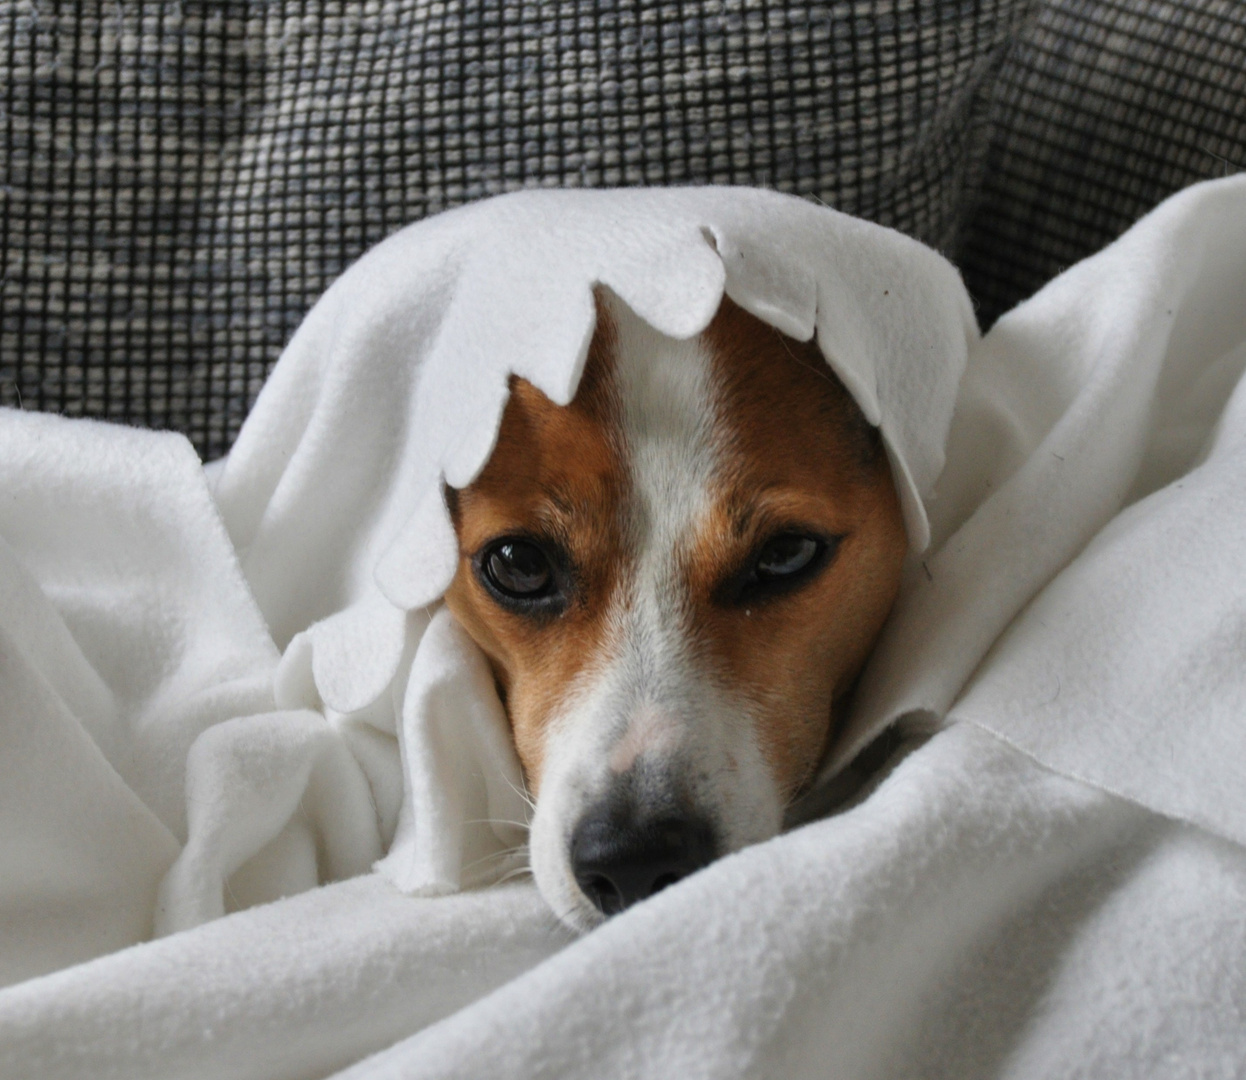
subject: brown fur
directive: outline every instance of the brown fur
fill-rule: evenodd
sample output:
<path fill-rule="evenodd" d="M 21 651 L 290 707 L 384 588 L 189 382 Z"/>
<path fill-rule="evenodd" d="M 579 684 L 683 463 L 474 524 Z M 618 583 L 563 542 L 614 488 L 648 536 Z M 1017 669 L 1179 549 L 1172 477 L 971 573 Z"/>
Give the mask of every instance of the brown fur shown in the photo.
<path fill-rule="evenodd" d="M 833 706 L 849 692 L 894 601 L 907 542 L 899 503 L 881 442 L 813 343 L 799 343 L 726 301 L 706 333 L 720 390 L 720 411 L 727 425 L 723 467 L 714 499 L 716 511 L 684 557 L 696 639 L 726 681 L 753 700 L 761 745 L 782 793 L 790 799 L 808 779 L 821 758 L 830 734 Z M 832 563 L 805 587 L 752 606 L 726 605 L 714 596 L 723 568 L 740 565 L 769 535 L 789 529 L 843 537 Z"/>

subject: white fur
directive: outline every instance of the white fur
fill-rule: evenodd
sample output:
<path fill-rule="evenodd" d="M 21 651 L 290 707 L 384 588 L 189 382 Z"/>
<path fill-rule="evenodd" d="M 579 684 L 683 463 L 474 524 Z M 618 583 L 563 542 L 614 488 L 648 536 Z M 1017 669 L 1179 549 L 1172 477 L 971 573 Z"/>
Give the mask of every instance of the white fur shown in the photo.
<path fill-rule="evenodd" d="M 583 812 L 605 794 L 612 777 L 644 753 L 650 759 L 679 757 L 698 809 L 712 820 L 723 850 L 734 850 L 777 832 L 782 810 L 777 788 L 757 744 L 749 703 L 694 655 L 689 646 L 688 610 L 675 554 L 692 539 L 710 508 L 722 439 L 710 358 L 699 338 L 682 341 L 664 337 L 617 302 L 612 308 L 618 330 L 617 382 L 622 404 L 625 449 L 634 493 L 631 539 L 638 556 L 633 577 L 617 595 L 608 617 L 607 645 L 582 674 L 549 727 L 540 796 L 531 832 L 531 858 L 536 881 L 562 920 L 586 928 L 602 918 L 576 885 L 569 860 L 570 837 Z"/>

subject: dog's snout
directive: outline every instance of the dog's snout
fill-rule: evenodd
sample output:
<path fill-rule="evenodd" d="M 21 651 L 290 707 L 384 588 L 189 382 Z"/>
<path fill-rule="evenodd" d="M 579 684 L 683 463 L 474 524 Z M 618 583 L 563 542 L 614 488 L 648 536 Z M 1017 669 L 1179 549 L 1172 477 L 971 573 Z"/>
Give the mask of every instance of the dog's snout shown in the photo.
<path fill-rule="evenodd" d="M 570 851 L 573 871 L 577 882 L 590 901 L 605 915 L 612 915 L 635 903 L 645 899 L 708 864 L 715 856 L 713 832 L 708 823 L 693 815 L 672 816 L 650 821 L 640 821 L 615 809 L 603 806 L 588 813 L 574 830 Z"/>

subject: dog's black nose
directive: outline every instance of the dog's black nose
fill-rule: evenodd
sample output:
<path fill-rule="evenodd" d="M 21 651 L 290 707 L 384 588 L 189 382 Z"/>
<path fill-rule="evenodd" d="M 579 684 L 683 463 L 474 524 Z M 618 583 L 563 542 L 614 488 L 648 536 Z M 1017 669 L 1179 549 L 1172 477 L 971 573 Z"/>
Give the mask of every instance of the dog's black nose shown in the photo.
<path fill-rule="evenodd" d="M 590 811 L 579 823 L 573 834 L 570 851 L 573 871 L 578 884 L 595 906 L 605 915 L 612 915 L 637 902 L 645 899 L 708 864 L 716 856 L 713 832 L 708 823 L 692 815 L 667 817 L 649 821 L 638 821 L 614 808 L 603 806 Z"/>

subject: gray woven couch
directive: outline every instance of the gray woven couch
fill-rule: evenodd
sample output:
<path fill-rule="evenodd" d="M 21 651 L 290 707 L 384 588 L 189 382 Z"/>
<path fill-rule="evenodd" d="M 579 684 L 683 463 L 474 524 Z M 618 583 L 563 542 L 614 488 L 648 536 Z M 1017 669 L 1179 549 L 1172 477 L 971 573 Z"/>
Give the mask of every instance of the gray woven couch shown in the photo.
<path fill-rule="evenodd" d="M 5 82 L 0 153 L 0 403 L 184 430 L 207 458 L 226 450 L 285 340 L 325 285 L 368 246 L 408 221 L 470 199 L 527 185 L 762 184 L 819 200 L 916 234 L 960 262 L 985 324 L 1075 260 L 1103 245 L 1171 191 L 1246 165 L 1246 5 L 1239 0 L 700 0 L 536 0 L 514 3 L 433 0 L 62 3 L 34 0 L 0 7 L 0 66 Z"/>

